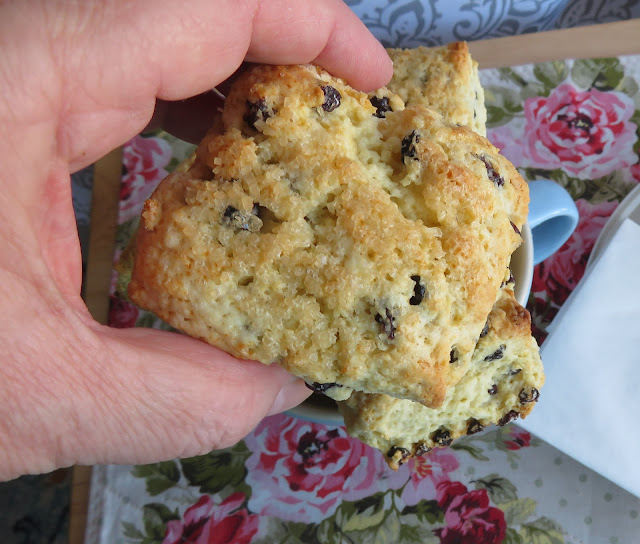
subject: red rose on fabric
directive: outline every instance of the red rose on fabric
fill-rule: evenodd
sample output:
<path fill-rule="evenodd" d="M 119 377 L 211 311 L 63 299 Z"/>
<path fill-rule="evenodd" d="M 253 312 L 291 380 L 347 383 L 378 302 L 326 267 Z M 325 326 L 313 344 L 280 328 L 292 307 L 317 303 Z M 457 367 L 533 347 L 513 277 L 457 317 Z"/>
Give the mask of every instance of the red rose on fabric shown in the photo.
<path fill-rule="evenodd" d="M 173 520 L 168 522 L 163 544 L 249 544 L 258 530 L 259 519 L 256 515 L 248 513 L 246 509 L 239 507 L 244 503 L 246 496 L 242 493 L 234 493 L 216 506 L 209 496 L 203 496 L 194 504 L 186 510 L 182 520 Z"/>
<path fill-rule="evenodd" d="M 592 204 L 585 200 L 579 198 L 576 202 L 580 218 L 575 231 L 568 240 L 557 252 L 535 267 L 532 289 L 533 293 L 547 292 L 553 302 L 559 306 L 562 305 L 584 274 L 589 256 L 600 232 L 618 204 L 617 202 L 603 202 L 596 204 Z"/>
<path fill-rule="evenodd" d="M 139 309 L 130 303 L 114 296 L 110 296 L 110 302 L 108 320 L 109 326 L 116 328 L 127 328 L 134 327 L 139 316 Z"/>
<path fill-rule="evenodd" d="M 559 311 L 559 306 L 553 303 L 546 298 L 541 298 L 537 296 L 533 299 L 533 303 L 528 304 L 527 307 L 531 314 L 532 324 L 532 334 L 538 343 L 540 346 L 548 335 L 547 328 Z"/>
<path fill-rule="evenodd" d="M 489 498 L 485 489 L 470 491 L 460 482 L 446 481 L 437 485 L 437 498 L 439 506 L 445 511 L 444 520 L 447 526 L 433 531 L 439 538 L 441 544 L 500 544 L 506 536 L 506 523 L 503 511 L 489 505 Z"/>
<path fill-rule="evenodd" d="M 413 506 L 425 499 L 430 499 L 435 498 L 437 484 L 443 481 L 450 481 L 449 473 L 458 469 L 460 465 L 454 451 L 448 448 L 437 448 L 422 456 L 411 458 L 408 463 L 409 479 L 407 483 L 402 490 L 401 497 L 405 505 Z"/>
<path fill-rule="evenodd" d="M 168 173 L 165 168 L 171 160 L 172 152 L 170 144 L 162 138 L 136 136 L 123 146 L 123 173 L 121 182 L 119 218 L 119 223 L 123 223 L 139 215 L 144 202 L 159 183 Z"/>
<path fill-rule="evenodd" d="M 602 177 L 617 169 L 628 167 L 638 161 L 632 147 L 637 140 L 635 124 L 630 120 L 635 110 L 633 100 L 627 95 L 613 91 L 604 92 L 594 89 L 582 92 L 567 84 L 563 84 L 552 91 L 549 97 L 534 97 L 526 100 L 524 108 L 527 124 L 525 128 L 523 154 L 529 165 L 550 170 L 560 168 L 584 179 Z"/>
<path fill-rule="evenodd" d="M 246 482 L 253 490 L 249 503 L 251 510 L 265 516 L 276 516 L 285 520 L 309 523 L 318 523 L 335 513 L 342 500 L 356 501 L 382 490 L 399 489 L 409 478 L 405 467 L 398 471 L 389 470 L 380 452 L 348 436 L 343 428 L 337 428 L 307 422 L 284 415 L 268 417 L 245 439 L 245 444 L 253 453 L 246 461 L 247 474 Z"/>
<path fill-rule="evenodd" d="M 510 435 L 511 439 L 505 441 L 506 448 L 509 450 L 515 451 L 525 447 L 529 447 L 531 443 L 531 435 L 526 431 L 514 425 L 510 425 Z"/>
<path fill-rule="evenodd" d="M 631 173 L 635 180 L 639 182 L 640 184 L 640 163 L 635 163 L 637 164 L 632 165 L 630 169 Z"/>

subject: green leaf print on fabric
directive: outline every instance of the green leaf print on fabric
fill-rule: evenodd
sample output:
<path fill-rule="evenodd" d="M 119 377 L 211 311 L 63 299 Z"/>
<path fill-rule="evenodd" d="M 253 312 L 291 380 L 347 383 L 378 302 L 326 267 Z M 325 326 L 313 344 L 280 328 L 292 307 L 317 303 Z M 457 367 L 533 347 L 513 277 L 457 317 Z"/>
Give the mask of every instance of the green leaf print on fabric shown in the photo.
<path fill-rule="evenodd" d="M 513 501 L 517 499 L 517 491 L 515 486 L 508 480 L 494 473 L 493 473 L 485 477 L 472 481 L 476 489 L 486 489 L 491 500 L 498 506 Z"/>
<path fill-rule="evenodd" d="M 523 110 L 523 105 L 522 100 L 518 92 L 506 87 L 487 87 L 485 90 L 485 97 L 487 113 L 487 127 L 494 127 L 506 124 L 516 115 L 522 114 Z"/>
<path fill-rule="evenodd" d="M 542 517 L 532 522 L 522 525 L 519 532 L 522 536 L 524 541 L 528 544 L 565 544 L 565 539 L 561 527 L 554 521 L 546 517 Z"/>
<path fill-rule="evenodd" d="M 143 521 L 145 532 L 145 540 L 142 542 L 162 542 L 166 533 L 167 523 L 172 520 L 180 520 L 177 510 L 171 510 L 163 504 L 159 503 L 150 503 L 143 506 Z"/>
<path fill-rule="evenodd" d="M 250 488 L 243 483 L 246 475 L 245 461 L 251 454 L 242 441 L 233 447 L 201 456 L 180 460 L 183 473 L 190 485 L 198 487 L 201 493 L 218 493 L 226 487 L 231 485 L 236 491 L 240 490 L 250 497 Z"/>
<path fill-rule="evenodd" d="M 464 451 L 470 454 L 474 459 L 482 461 L 487 461 L 490 459 L 482 453 L 482 449 L 476 446 L 474 446 L 466 440 L 460 440 L 453 443 L 450 447 L 454 450 L 460 451 Z"/>
<path fill-rule="evenodd" d="M 128 539 L 135 541 L 143 541 L 145 537 L 143 533 L 131 522 L 122 522 L 123 531 L 123 535 Z"/>
<path fill-rule="evenodd" d="M 622 81 L 624 77 L 624 69 L 619 60 L 615 58 L 601 58 L 599 59 L 581 59 L 575 60 L 571 72 L 571 77 L 576 84 L 584 89 L 589 89 L 594 88 L 601 91 L 615 90 Z"/>
<path fill-rule="evenodd" d="M 444 512 L 436 500 L 423 500 L 412 506 L 406 506 L 402 511 L 402 515 L 415 514 L 420 522 L 432 525 L 443 522 Z"/>
<path fill-rule="evenodd" d="M 566 189 L 574 200 L 583 199 L 593 203 L 609 201 L 621 201 L 637 184 L 623 170 L 616 170 L 610 174 L 598 178 L 588 179 L 579 179 L 569 175 L 561 169 L 547 170 L 529 167 L 519 169 L 522 176 L 529 181 L 540 179 L 551 179 Z"/>
<path fill-rule="evenodd" d="M 516 529 L 512 528 L 507 528 L 506 534 L 502 544 L 524 544 L 523 537 L 518 533 Z"/>
<path fill-rule="evenodd" d="M 543 96 L 548 96 L 552 90 L 564 82 L 567 78 L 569 74 L 569 70 L 566 61 L 553 61 L 536 64 L 533 69 L 533 74 L 544 87 Z"/>
<path fill-rule="evenodd" d="M 342 527 L 343 531 L 364 530 L 382 523 L 388 510 L 389 504 L 385 505 L 385 495 L 382 491 L 354 502 L 343 502 L 340 509 L 344 517 Z"/>
<path fill-rule="evenodd" d="M 633 115 L 630 120 L 632 122 L 637 126 L 636 134 L 639 136 L 633 147 L 634 153 L 640 154 L 640 109 L 636 109 Z"/>
<path fill-rule="evenodd" d="M 172 487 L 180 480 L 180 471 L 176 461 L 168 461 L 166 462 L 137 466 L 132 469 L 133 476 L 146 479 L 146 489 L 150 496 L 155 496 Z"/>
<path fill-rule="evenodd" d="M 524 523 L 535 513 L 537 504 L 535 500 L 528 498 L 521 498 L 500 505 L 500 507 L 503 511 L 505 515 L 505 520 L 508 526 L 516 526 Z"/>

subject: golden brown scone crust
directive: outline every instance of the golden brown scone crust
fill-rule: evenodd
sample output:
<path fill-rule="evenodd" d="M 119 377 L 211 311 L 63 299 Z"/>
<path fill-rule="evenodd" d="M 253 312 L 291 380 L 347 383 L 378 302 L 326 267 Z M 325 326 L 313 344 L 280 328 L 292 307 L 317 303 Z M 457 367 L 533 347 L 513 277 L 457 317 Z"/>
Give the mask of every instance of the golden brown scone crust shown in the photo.
<path fill-rule="evenodd" d="M 447 446 L 458 437 L 478 432 L 490 425 L 503 425 L 519 417 L 524 418 L 530 412 L 538 398 L 540 389 L 545 381 L 537 344 L 531 335 L 530 313 L 515 301 L 511 287 L 504 287 L 488 318 L 486 334 L 478 341 L 470 368 L 458 383 L 448 391 L 444 403 L 438 408 L 432 409 L 411 401 L 398 399 L 385 395 L 354 392 L 348 400 L 338 403 L 349 434 L 382 451 L 389 465 L 394 469 L 411 457 L 425 453 L 435 447 Z"/>
<path fill-rule="evenodd" d="M 487 115 L 484 100 L 484 92 L 479 80 L 477 63 L 471 58 L 467 44 L 463 42 L 456 42 L 440 47 L 419 47 L 411 49 L 387 49 L 394 64 L 394 75 L 387 88 L 402 98 L 406 106 L 421 105 L 429 107 L 435 110 L 451 123 L 469 126 L 476 132 L 485 136 Z"/>
<path fill-rule="evenodd" d="M 509 260 L 521 240 L 512 225 L 520 229 L 526 218 L 529 191 L 521 177 L 490 143 L 466 127 L 451 125 L 433 111 L 420 106 L 405 109 L 399 97 L 383 89 L 394 109 L 380 119 L 368 96 L 312 66 L 255 66 L 236 81 L 223 111 L 223 133 L 212 132 L 198 147 L 196 161 L 188 172 L 169 175 L 146 203 L 136 246 L 136 258 L 129 294 L 131 299 L 177 328 L 240 357 L 278 364 L 309 382 L 332 385 L 333 398 L 347 398 L 352 389 L 409 399 L 434 407 L 441 405 L 448 387 L 458 381 L 468 367 L 475 344 L 495 300 Z"/>

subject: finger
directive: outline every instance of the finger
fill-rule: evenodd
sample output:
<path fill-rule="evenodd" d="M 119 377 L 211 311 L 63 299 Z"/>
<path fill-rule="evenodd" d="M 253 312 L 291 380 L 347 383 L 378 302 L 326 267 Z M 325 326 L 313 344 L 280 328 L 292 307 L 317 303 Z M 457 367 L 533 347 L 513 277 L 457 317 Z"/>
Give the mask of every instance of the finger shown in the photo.
<path fill-rule="evenodd" d="M 24 28 L 16 24 L 14 39 L 8 37 L 9 43 L 21 44 L 23 33 L 55 49 L 51 55 L 41 57 L 57 59 L 54 70 L 24 68 L 28 88 L 43 88 L 52 103 L 60 105 L 60 112 L 48 107 L 42 110 L 60 122 L 58 151 L 77 169 L 95 160 L 141 131 L 151 119 L 156 99 L 181 100 L 206 92 L 234 73 L 248 53 L 251 59 L 274 63 L 305 63 L 314 61 L 358 87 L 369 89 L 386 83 L 391 75 L 391 63 L 384 50 L 352 12 L 339 0 L 317 0 L 313 2 L 294 0 L 192 0 L 181 2 L 166 0 L 149 0 L 132 3 L 122 0 L 101 4 L 100 10 L 89 3 L 73 3 L 79 14 L 63 18 L 59 14 L 70 10 L 69 4 L 61 1 L 45 3 L 49 18 L 23 17 L 30 24 Z M 52 33 L 50 20 L 60 20 L 58 32 L 66 36 L 66 40 L 43 39 L 36 36 Z M 34 74 L 49 73 L 52 81 L 38 79 Z"/>
<path fill-rule="evenodd" d="M 291 408 L 304 400 L 311 393 L 302 382 L 275 365 L 269 366 L 256 362 L 239 360 L 202 342 L 178 334 L 148 329 L 102 329 L 99 334 L 109 357 L 109 363 L 86 371 L 94 374 L 87 382 L 96 384 L 74 412 L 82 414 L 83 428 L 81 445 L 70 441 L 68 436 L 59 437 L 65 447 L 63 464 L 82 463 L 147 463 L 174 458 L 195 456 L 235 444 L 250 432 L 264 416 Z"/>
<path fill-rule="evenodd" d="M 393 73 L 392 64 L 382 45 L 373 36 L 353 12 L 340 0 L 330 0 L 319 2 L 299 2 L 292 12 L 289 0 L 271 0 L 261 2 L 254 22 L 251 44 L 247 53 L 247 61 L 275 64 L 315 63 L 334 75 L 343 78 L 354 87 L 366 91 L 374 90 L 387 84 Z"/>

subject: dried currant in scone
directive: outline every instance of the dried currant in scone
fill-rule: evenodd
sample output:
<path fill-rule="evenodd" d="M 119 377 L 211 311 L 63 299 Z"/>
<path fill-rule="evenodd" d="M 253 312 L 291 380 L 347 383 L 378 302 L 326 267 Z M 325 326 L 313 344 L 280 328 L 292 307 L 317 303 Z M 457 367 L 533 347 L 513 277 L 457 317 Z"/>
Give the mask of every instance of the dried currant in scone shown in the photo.
<path fill-rule="evenodd" d="M 243 118 L 249 127 L 257 131 L 255 124 L 258 120 L 266 121 L 274 113 L 269 108 L 265 99 L 262 98 L 254 102 L 247 101 L 246 105 L 247 107 L 247 112 Z"/>
<path fill-rule="evenodd" d="M 516 419 L 519 417 L 519 413 L 515 410 L 511 410 L 500 419 L 497 424 L 500 426 L 503 426 Z"/>
<path fill-rule="evenodd" d="M 322 105 L 323 110 L 327 112 L 331 112 L 340 106 L 341 102 L 341 94 L 333 87 L 329 85 L 321 87 L 324 93 L 324 101 Z"/>
<path fill-rule="evenodd" d="M 409 303 L 411 305 L 419 305 L 422 301 L 426 293 L 426 288 L 421 282 L 421 277 L 418 275 L 412 275 L 411 278 L 415 283 L 414 288 L 414 295 L 410 298 Z"/>
<path fill-rule="evenodd" d="M 484 361 L 488 362 L 493 361 L 500 359 L 504 356 L 504 352 L 506 348 L 506 344 L 501 344 L 497 350 L 484 358 Z"/>
<path fill-rule="evenodd" d="M 489 320 L 487 320 L 480 334 L 479 338 L 482 338 L 488 334 L 490 326 Z"/>
<path fill-rule="evenodd" d="M 315 392 L 321 393 L 325 393 L 329 389 L 336 387 L 342 387 L 342 384 L 332 383 L 305 382 L 305 385 L 310 389 Z"/>
<path fill-rule="evenodd" d="M 385 315 L 383 316 L 379 313 L 376 314 L 375 319 L 381 326 L 382 329 L 389 339 L 389 340 L 393 340 L 395 337 L 395 333 L 397 329 L 395 323 L 395 319 L 390 309 L 385 307 Z"/>
<path fill-rule="evenodd" d="M 450 352 L 450 359 L 449 363 L 452 364 L 458 361 L 458 359 L 459 359 L 457 350 L 454 348 L 452 348 Z"/>
<path fill-rule="evenodd" d="M 502 187 L 505 182 L 504 178 L 496 171 L 493 165 L 483 154 L 479 156 L 475 156 L 481 161 L 482 161 L 485 166 L 489 180 L 493 182 L 497 187 Z"/>
<path fill-rule="evenodd" d="M 374 96 L 370 98 L 371 104 L 376 108 L 376 112 L 373 115 L 379 118 L 385 118 L 386 112 L 393 111 L 390 105 L 388 97 L 383 97 L 379 98 L 379 97 Z"/>
<path fill-rule="evenodd" d="M 522 369 L 520 368 L 516 368 L 518 369 L 512 369 L 509 373 L 509 375 L 514 376 L 522 372 Z"/>
<path fill-rule="evenodd" d="M 509 284 L 515 283 L 515 279 L 510 269 L 509 270 L 509 278 L 501 283 L 501 288 Z"/>
<path fill-rule="evenodd" d="M 521 235 L 521 232 L 518 228 L 514 223 L 510 221 L 510 223 L 513 229 L 516 234 Z"/>
<path fill-rule="evenodd" d="M 453 439 L 452 439 L 450 431 L 446 429 L 442 428 L 435 431 L 430 437 L 432 441 L 440 446 L 448 446 L 452 443 Z"/>
<path fill-rule="evenodd" d="M 520 391 L 519 396 L 520 403 L 523 404 L 534 402 L 537 402 L 539 398 L 539 392 L 537 388 L 530 388 L 532 389 L 528 392 L 523 389 Z"/>
<path fill-rule="evenodd" d="M 493 384 L 489 390 L 488 391 L 489 395 L 496 395 L 498 392 L 498 388 L 497 384 Z"/>
<path fill-rule="evenodd" d="M 425 443 L 420 443 L 415 447 L 415 451 L 414 456 L 419 457 L 431 451 L 433 449 L 424 444 Z"/>
<path fill-rule="evenodd" d="M 392 446 L 387 453 L 387 457 L 391 458 L 395 457 L 397 453 L 400 453 L 400 458 L 397 464 L 402 465 L 411 454 L 406 448 L 396 446 Z"/>
<path fill-rule="evenodd" d="M 232 206 L 227 206 L 222 216 L 221 223 L 225 226 L 231 227 L 238 230 L 243 230 L 253 232 L 259 231 L 262 226 L 262 222 L 257 215 L 258 208 L 254 205 L 252 212 L 249 213 L 243 212 Z"/>
<path fill-rule="evenodd" d="M 416 145 L 420 140 L 420 135 L 417 131 L 413 130 L 410 134 L 404 137 L 401 144 L 401 154 L 404 159 L 409 158 L 414 160 L 418 160 L 416 149 Z"/>
<path fill-rule="evenodd" d="M 473 418 L 468 421 L 467 428 L 467 433 L 468 435 L 475 434 L 483 430 L 484 430 L 485 426 L 482 423 L 476 419 Z"/>

